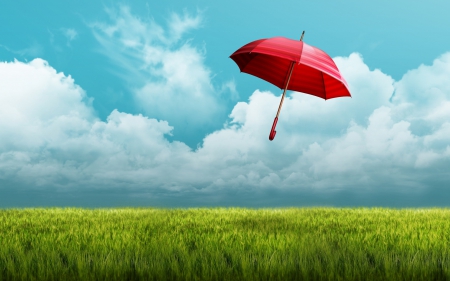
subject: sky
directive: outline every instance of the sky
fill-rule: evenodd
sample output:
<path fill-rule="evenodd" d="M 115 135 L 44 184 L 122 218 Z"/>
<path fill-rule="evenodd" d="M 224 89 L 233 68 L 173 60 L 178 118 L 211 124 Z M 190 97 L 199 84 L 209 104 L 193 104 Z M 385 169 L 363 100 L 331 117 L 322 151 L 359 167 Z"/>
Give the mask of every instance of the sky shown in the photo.
<path fill-rule="evenodd" d="M 242 1 L 66 1 L 49 1 L 38 2 L 10 1 L 0 4 L 0 208 L 61 206 L 90 207 L 150 206 L 157 207 L 194 207 L 235 206 L 251 208 L 305 206 L 366 207 L 449 207 L 450 189 L 450 38 L 448 34 L 450 1 L 417 2 L 412 5 L 407 1 Z M 282 93 L 280 89 L 256 77 L 241 72 L 229 56 L 240 47 L 254 40 L 279 36 L 298 39 L 305 30 L 304 42 L 323 50 L 332 57 L 349 86 L 352 98 L 322 99 L 301 93 L 288 91 L 278 121 L 276 138 L 272 142 L 267 139 Z"/>

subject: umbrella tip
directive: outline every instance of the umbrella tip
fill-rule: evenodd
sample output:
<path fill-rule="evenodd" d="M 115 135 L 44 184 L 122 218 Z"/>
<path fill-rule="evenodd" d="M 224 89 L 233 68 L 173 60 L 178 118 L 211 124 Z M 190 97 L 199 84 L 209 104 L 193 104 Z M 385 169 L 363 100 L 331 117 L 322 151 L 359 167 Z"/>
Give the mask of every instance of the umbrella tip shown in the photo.
<path fill-rule="evenodd" d="M 300 41 L 302 41 L 305 33 L 305 31 L 303 31 L 301 36 Z"/>

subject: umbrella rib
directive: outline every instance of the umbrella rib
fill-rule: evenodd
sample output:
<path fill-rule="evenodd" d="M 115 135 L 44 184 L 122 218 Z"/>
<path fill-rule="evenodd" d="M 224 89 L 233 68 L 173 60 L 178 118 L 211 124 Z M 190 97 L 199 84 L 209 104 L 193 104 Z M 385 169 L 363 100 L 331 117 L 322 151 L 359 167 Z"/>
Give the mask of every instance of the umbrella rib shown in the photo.
<path fill-rule="evenodd" d="M 245 72 L 245 68 L 250 64 L 250 62 L 258 56 L 258 53 L 256 53 L 256 55 L 250 58 L 250 60 L 246 63 L 242 69 L 240 69 L 241 72 Z M 251 53 L 253 52 L 249 52 L 249 56 Z"/>

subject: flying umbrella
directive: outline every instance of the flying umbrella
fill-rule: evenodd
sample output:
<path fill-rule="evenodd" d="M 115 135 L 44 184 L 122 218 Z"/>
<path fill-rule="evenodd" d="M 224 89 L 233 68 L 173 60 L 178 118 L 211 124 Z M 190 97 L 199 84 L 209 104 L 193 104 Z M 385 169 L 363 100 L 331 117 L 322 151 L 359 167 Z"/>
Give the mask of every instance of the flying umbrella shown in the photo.
<path fill-rule="evenodd" d="M 303 42 L 304 30 L 299 41 L 290 39 L 283 37 L 276 37 L 265 39 L 256 40 L 245 45 L 233 53 L 230 57 L 237 64 L 241 71 L 258 77 L 271 83 L 283 90 L 281 101 L 269 135 L 269 140 L 273 140 L 276 134 L 275 130 L 279 115 L 285 96 L 286 90 L 290 90 L 304 93 L 316 96 L 325 99 L 347 96 L 351 96 L 346 82 L 331 57 L 321 50 Z"/>

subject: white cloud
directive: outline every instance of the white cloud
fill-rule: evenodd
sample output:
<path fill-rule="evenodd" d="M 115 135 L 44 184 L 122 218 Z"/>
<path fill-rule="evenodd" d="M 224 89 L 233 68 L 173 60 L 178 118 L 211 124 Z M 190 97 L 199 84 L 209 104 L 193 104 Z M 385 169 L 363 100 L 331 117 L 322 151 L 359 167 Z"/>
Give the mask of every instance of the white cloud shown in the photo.
<path fill-rule="evenodd" d="M 425 65 L 421 65 L 416 69 L 410 70 L 403 76 L 401 80 L 395 83 L 395 92 L 392 101 L 399 109 L 397 114 L 402 118 L 409 120 L 416 120 L 423 119 L 430 122 L 430 125 L 439 124 L 444 121 L 450 121 L 449 107 L 450 95 L 450 53 L 445 53 L 433 61 L 433 64 L 429 66 Z"/>
<path fill-rule="evenodd" d="M 180 16 L 179 14 L 173 13 L 171 14 L 169 22 L 169 29 L 171 41 L 176 42 L 181 39 L 184 34 L 192 29 L 196 29 L 200 26 L 202 21 L 200 15 L 198 15 L 195 17 L 190 16 L 185 10 L 184 15 Z"/>
<path fill-rule="evenodd" d="M 344 98 L 327 101 L 299 93 L 294 93 L 286 99 L 279 120 L 277 137 L 273 143 L 268 142 L 267 137 L 279 99 L 269 92 L 254 91 L 248 103 L 238 102 L 230 115 L 231 119 L 230 127 L 213 133 L 205 138 L 203 147 L 198 153 L 216 154 L 223 164 L 220 168 L 222 171 L 231 166 L 238 166 L 240 175 L 245 176 L 250 170 L 248 163 L 260 161 L 263 168 L 258 171 L 265 174 L 276 173 L 279 177 L 281 182 L 272 186 L 279 188 L 291 186 L 297 188 L 308 187 L 325 188 L 340 187 L 347 188 L 377 187 L 384 189 L 394 186 L 405 188 L 421 188 L 427 185 L 422 181 L 435 173 L 439 175 L 445 167 L 449 168 L 450 133 L 447 119 L 442 118 L 428 134 L 417 135 L 412 132 L 411 125 L 415 125 L 417 120 L 412 112 L 406 117 L 398 112 L 403 112 L 406 102 L 389 102 L 395 86 L 407 84 L 407 79 L 394 83 L 393 79 L 378 70 L 372 71 L 364 64 L 360 55 L 354 53 L 347 58 L 335 58 L 336 62 L 349 83 L 353 98 L 349 99 Z M 436 112 L 433 107 L 425 105 L 421 109 L 419 100 L 415 105 L 427 116 L 445 116 L 445 111 L 442 107 Z M 446 66 L 436 64 L 427 67 L 428 71 L 440 77 L 446 70 Z M 436 83 L 421 87 L 432 87 L 438 92 L 449 92 L 445 89 L 450 85 L 438 79 Z M 440 106 L 445 108 L 450 98 L 440 95 Z M 236 178 L 228 180 L 221 178 L 223 186 L 233 184 Z M 419 75 L 413 80 L 428 84 L 431 79 L 425 80 Z"/>
<path fill-rule="evenodd" d="M 36 59 L 29 63 L 16 62 L 8 63 L 0 63 L 0 117 L 0 130 L 2 134 L 0 141 L 0 156 L 1 160 L 0 178 L 5 179 L 11 176 L 17 180 L 38 185 L 61 185 L 76 186 L 83 182 L 95 186 L 114 183 L 117 178 L 122 182 L 129 179 L 131 186 L 154 174 L 149 170 L 168 159 L 178 159 L 183 152 L 189 152 L 189 147 L 178 142 L 169 143 L 163 136 L 170 133 L 172 129 L 167 122 L 113 111 L 105 122 L 100 121 L 96 116 L 84 91 L 76 85 L 71 77 L 57 72 L 41 59 Z M 163 184 L 164 177 L 157 184 Z M 174 165 L 166 169 L 176 169 Z M 138 171 L 144 168 L 145 174 Z"/>
<path fill-rule="evenodd" d="M 190 131 L 183 129 L 189 124 L 192 130 L 212 127 L 219 119 L 225 117 L 225 108 L 220 99 L 220 91 L 212 85 L 212 72 L 204 63 L 204 56 L 203 52 L 186 41 L 180 40 L 189 31 L 200 27 L 202 21 L 200 13 L 193 17 L 186 12 L 181 16 L 173 12 L 169 18 L 167 30 L 153 21 L 145 21 L 132 14 L 128 7 L 121 7 L 118 11 L 109 10 L 112 23 L 97 23 L 92 25 L 95 36 L 102 47 L 102 51 L 122 69 L 119 75 L 132 85 L 135 99 L 139 108 L 149 116 L 169 121 L 175 128 L 176 133 L 180 130 Z M 221 91 L 228 91 L 236 96 L 234 85 L 230 82 L 223 86 Z"/>
<path fill-rule="evenodd" d="M 380 107 L 374 111 L 370 117 L 368 126 L 365 127 L 352 123 L 344 134 L 336 138 L 332 138 L 326 141 L 321 144 L 315 143 L 309 146 L 299 158 L 296 164 L 293 165 L 292 169 L 308 166 L 310 170 L 315 177 L 330 177 L 346 175 L 352 175 L 348 180 L 340 180 L 340 184 L 345 183 L 351 185 L 351 182 L 357 178 L 361 180 L 369 175 L 374 181 L 377 176 L 384 171 L 400 169 L 404 167 L 412 167 L 416 158 L 418 139 L 408 130 L 409 124 L 403 120 L 395 124 L 390 116 L 391 110 L 386 107 Z M 396 175 L 391 175 L 392 180 L 395 181 Z"/>
<path fill-rule="evenodd" d="M 17 61 L 10 63 L 0 63 L 0 120 L 0 131 L 9 137 L 2 137 L 0 141 L 0 147 L 9 148 L 31 149 L 42 143 L 42 139 L 49 137 L 48 133 L 52 134 L 57 132 L 47 132 L 42 130 L 42 125 L 55 121 L 63 115 L 68 119 L 77 118 L 84 120 L 95 120 L 93 109 L 90 105 L 91 100 L 87 98 L 84 91 L 76 85 L 71 77 L 58 73 L 44 61 L 40 59 L 36 59 L 27 64 Z M 79 126 L 78 121 L 72 125 Z"/>

